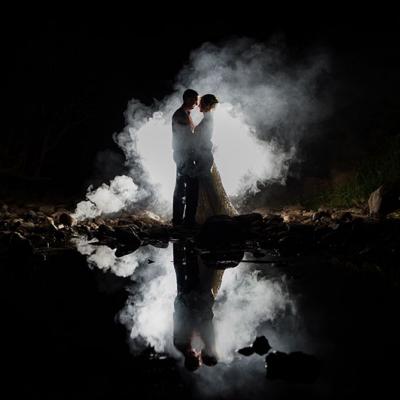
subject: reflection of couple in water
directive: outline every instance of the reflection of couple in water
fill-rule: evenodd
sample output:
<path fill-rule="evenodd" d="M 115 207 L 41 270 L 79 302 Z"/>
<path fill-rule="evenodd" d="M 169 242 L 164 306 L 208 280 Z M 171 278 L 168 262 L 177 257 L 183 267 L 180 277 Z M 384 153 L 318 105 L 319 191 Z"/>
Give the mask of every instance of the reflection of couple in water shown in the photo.
<path fill-rule="evenodd" d="M 204 222 L 209 217 L 215 215 L 227 215 L 232 216 L 237 214 L 225 191 L 218 171 L 214 161 L 212 140 L 213 130 L 213 114 L 218 102 L 217 98 L 210 93 L 200 97 L 199 108 L 204 117 L 196 127 L 193 122 L 190 113 L 198 104 L 198 92 L 188 88 L 183 95 L 183 104 L 174 114 L 172 120 L 174 160 L 177 166 L 176 183 L 173 200 L 173 226 L 193 227 Z M 192 371 L 196 370 L 201 364 L 212 366 L 216 364 L 218 360 L 215 345 L 215 337 L 213 323 L 213 304 L 222 280 L 223 270 L 212 268 L 208 265 L 204 258 L 197 254 L 193 244 L 187 243 L 174 243 L 174 263 L 177 280 L 177 295 L 174 306 L 174 343 L 177 349 L 184 355 L 186 368 Z M 192 342 L 196 334 L 204 344 L 200 352 L 193 348 Z"/>

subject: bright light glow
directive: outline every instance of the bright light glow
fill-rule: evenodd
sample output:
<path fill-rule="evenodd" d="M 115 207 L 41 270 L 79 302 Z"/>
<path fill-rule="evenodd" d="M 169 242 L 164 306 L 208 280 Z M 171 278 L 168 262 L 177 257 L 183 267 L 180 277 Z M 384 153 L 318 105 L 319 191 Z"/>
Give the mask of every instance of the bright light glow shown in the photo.
<path fill-rule="evenodd" d="M 268 179 L 275 179 L 282 175 L 282 166 L 285 160 L 290 158 L 291 154 L 276 151 L 274 144 L 263 142 L 256 137 L 254 129 L 245 124 L 243 114 L 239 112 L 229 103 L 221 103 L 214 112 L 215 123 L 213 141 L 215 148 L 215 161 L 227 193 L 232 196 L 238 195 L 242 191 L 248 189 L 255 191 L 257 182 Z M 130 128 L 131 146 L 136 146 L 136 151 L 147 174 L 149 182 L 156 186 L 160 195 L 160 200 L 171 203 L 175 183 L 176 167 L 172 157 L 172 134 L 170 117 L 160 112 L 156 112 L 138 129 Z M 193 120 L 197 122 L 203 117 L 194 110 Z"/>

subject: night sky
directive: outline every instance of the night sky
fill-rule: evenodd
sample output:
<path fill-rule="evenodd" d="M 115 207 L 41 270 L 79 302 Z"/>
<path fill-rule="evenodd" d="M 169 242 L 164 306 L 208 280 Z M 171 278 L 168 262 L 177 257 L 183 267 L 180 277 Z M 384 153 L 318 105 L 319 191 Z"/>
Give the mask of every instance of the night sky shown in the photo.
<path fill-rule="evenodd" d="M 147 104 L 171 92 L 176 75 L 188 59 L 190 52 L 206 41 L 217 43 L 231 38 L 245 36 L 267 43 L 277 36 L 284 42 L 289 59 L 293 62 L 314 51 L 324 49 L 332 59 L 330 92 L 338 114 L 345 107 L 354 124 L 372 124 L 362 119 L 367 115 L 381 129 L 391 134 L 398 126 L 397 110 L 399 106 L 398 94 L 400 86 L 399 18 L 389 10 L 379 11 L 372 9 L 350 11 L 346 9 L 330 10 L 328 6 L 318 10 L 274 8 L 266 4 L 266 10 L 248 6 L 240 9 L 232 5 L 229 13 L 213 10 L 211 5 L 190 7 L 173 10 L 150 5 L 148 11 L 106 10 L 88 13 L 72 10 L 50 14 L 36 9 L 10 13 L 4 17 L 3 52 L 6 67 L 5 80 L 7 106 L 5 132 L 2 136 L 2 167 L 15 163 L 23 145 L 27 149 L 25 165 L 16 175 L 28 176 L 34 175 L 60 179 L 80 191 L 99 173 L 96 163 L 96 154 L 109 148 L 118 155 L 119 150 L 112 140 L 112 133 L 121 131 L 124 125 L 123 113 L 129 100 L 135 97 Z M 44 131 L 67 129 L 67 134 L 47 152 L 40 171 L 34 172 Z"/>

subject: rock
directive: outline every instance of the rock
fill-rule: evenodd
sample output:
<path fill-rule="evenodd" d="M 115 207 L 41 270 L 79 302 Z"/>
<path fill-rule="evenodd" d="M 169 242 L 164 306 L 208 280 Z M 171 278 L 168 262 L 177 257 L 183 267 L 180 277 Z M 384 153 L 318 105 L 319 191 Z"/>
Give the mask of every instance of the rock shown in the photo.
<path fill-rule="evenodd" d="M 116 251 L 116 256 L 119 257 L 134 252 L 138 248 L 139 248 L 142 243 L 141 239 L 133 228 L 128 226 L 129 227 L 115 227 L 115 237 L 118 243 L 118 247 Z"/>
<path fill-rule="evenodd" d="M 29 240 L 30 240 L 34 247 L 45 247 L 45 248 L 49 247 L 49 243 L 45 236 L 37 234 L 33 234 L 29 236 Z"/>
<path fill-rule="evenodd" d="M 71 227 L 75 222 L 74 218 L 69 214 L 64 212 L 60 214 L 58 218 L 58 223 L 63 225 Z"/>
<path fill-rule="evenodd" d="M 161 225 L 159 226 L 155 226 L 147 231 L 146 234 L 149 237 L 153 239 L 160 239 L 163 241 L 168 241 L 170 237 L 170 230 L 166 227 Z"/>
<path fill-rule="evenodd" d="M 22 222 L 19 226 L 19 228 L 21 228 L 27 230 L 33 230 L 35 228 L 35 224 L 32 222 L 27 222 L 26 221 Z"/>
<path fill-rule="evenodd" d="M 113 237 L 115 236 L 115 232 L 114 229 L 109 226 L 105 224 L 101 224 L 98 228 L 98 236 L 101 237 Z"/>
<path fill-rule="evenodd" d="M 140 237 L 139 236 L 134 228 L 130 226 L 120 227 L 119 226 L 114 229 L 116 239 L 120 242 L 125 244 L 126 243 L 132 244 L 135 243 L 139 245 L 140 245 L 141 241 Z"/>
<path fill-rule="evenodd" d="M 148 226 L 152 226 L 161 224 L 163 221 L 161 217 L 150 211 L 146 210 L 144 211 L 143 211 L 137 215 L 143 223 L 144 224 Z"/>
<path fill-rule="evenodd" d="M 400 208 L 400 192 L 396 186 L 392 185 L 382 185 L 373 192 L 372 192 L 368 200 L 369 214 L 375 217 L 386 217 L 386 215 Z"/>
<path fill-rule="evenodd" d="M 270 344 L 265 336 L 260 336 L 255 339 L 255 340 L 251 346 L 245 347 L 238 350 L 238 353 L 243 354 L 241 355 L 249 356 L 255 353 L 261 355 L 265 355 L 271 348 Z"/>
<path fill-rule="evenodd" d="M 87 221 L 86 224 L 88 228 L 92 230 L 96 230 L 98 229 L 98 225 L 95 222 L 91 221 Z"/>
<path fill-rule="evenodd" d="M 275 352 L 270 352 L 266 357 L 266 366 L 267 372 L 266 377 L 269 379 L 281 379 L 292 382 L 299 383 L 314 383 L 320 372 L 320 362 L 316 357 L 300 352 L 295 352 L 288 354 L 277 351 Z"/>
<path fill-rule="evenodd" d="M 10 235 L 9 245 L 9 249 L 11 253 L 12 256 L 29 256 L 33 255 L 33 247 L 31 241 L 26 238 L 18 232 L 15 232 Z"/>
<path fill-rule="evenodd" d="M 23 219 L 19 218 L 14 218 L 11 222 L 10 226 L 11 228 L 11 229 L 15 230 L 19 227 L 21 226 L 24 221 Z"/>
<path fill-rule="evenodd" d="M 256 338 L 252 346 L 255 353 L 262 355 L 266 354 L 271 348 L 270 343 L 269 345 L 268 339 L 264 336 L 260 336 Z"/>
<path fill-rule="evenodd" d="M 40 211 L 46 215 L 50 215 L 54 213 L 55 209 L 55 208 L 56 207 L 52 206 L 46 205 L 48 206 L 41 206 L 39 207 L 39 211 Z"/>
<path fill-rule="evenodd" d="M 40 222 L 36 227 L 39 232 L 43 232 L 54 233 L 58 231 L 58 228 L 55 226 L 53 218 L 49 217 L 46 216 L 40 220 Z"/>
<path fill-rule="evenodd" d="M 102 225 L 106 225 L 106 223 L 104 219 L 100 217 L 96 217 L 94 220 L 94 221 L 98 226 Z"/>
<path fill-rule="evenodd" d="M 340 223 L 344 223 L 352 221 L 353 217 L 353 216 L 350 212 L 346 211 L 347 212 L 341 211 L 340 211 L 332 214 L 332 219 Z"/>
<path fill-rule="evenodd" d="M 258 224 L 262 224 L 263 222 L 263 216 L 259 213 L 249 213 L 251 214 L 246 214 L 235 216 L 234 215 L 233 220 L 238 222 L 238 223 L 244 227 L 250 227 L 251 225 Z"/>
<path fill-rule="evenodd" d="M 280 215 L 274 214 L 267 216 L 263 218 L 264 223 L 269 224 L 278 224 L 278 225 L 283 223 L 284 222 L 283 218 Z"/>
<path fill-rule="evenodd" d="M 238 353 L 243 355 L 245 356 L 249 356 L 253 354 L 254 354 L 255 351 L 254 351 L 253 347 L 249 346 L 251 347 L 246 347 L 242 348 L 237 351 Z"/>
<path fill-rule="evenodd" d="M 31 210 L 30 210 L 24 214 L 24 218 L 27 220 L 35 220 L 37 219 L 37 215 L 35 211 Z"/>
<path fill-rule="evenodd" d="M 55 231 L 54 234 L 55 238 L 59 241 L 65 241 L 67 237 L 67 235 L 63 232 L 65 231 L 59 230 Z"/>
<path fill-rule="evenodd" d="M 152 239 L 147 243 L 155 247 L 160 248 L 167 248 L 169 247 L 169 243 L 168 239 L 164 240 L 154 239 Z"/>
<path fill-rule="evenodd" d="M 320 210 L 322 211 L 318 211 L 312 214 L 312 221 L 316 222 L 317 221 L 322 220 L 320 219 L 326 218 L 330 219 L 331 218 L 331 214 L 328 211 L 324 210 Z"/>
<path fill-rule="evenodd" d="M 73 228 L 80 234 L 87 235 L 91 232 L 90 231 L 89 227 L 83 224 L 78 224 L 80 225 L 77 225 Z"/>

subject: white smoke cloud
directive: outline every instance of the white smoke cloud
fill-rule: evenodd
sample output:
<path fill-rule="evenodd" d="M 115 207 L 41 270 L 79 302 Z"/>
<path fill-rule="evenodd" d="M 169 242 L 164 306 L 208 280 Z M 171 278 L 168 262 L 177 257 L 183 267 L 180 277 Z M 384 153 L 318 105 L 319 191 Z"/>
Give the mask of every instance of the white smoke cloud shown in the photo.
<path fill-rule="evenodd" d="M 88 200 L 79 202 L 73 215 L 73 217 L 79 221 L 88 218 L 94 218 L 102 214 L 111 214 L 119 211 L 130 204 L 136 201 L 140 201 L 145 195 L 145 191 L 139 188 L 133 181 L 131 177 L 125 176 L 117 176 L 110 182 L 110 186 L 104 183 L 94 191 L 90 187 L 86 196 Z"/>
<path fill-rule="evenodd" d="M 114 194 L 107 198 L 106 191 L 112 191 L 113 183 L 101 187 L 100 193 L 90 190 L 88 196 L 89 202 L 81 202 L 76 212 L 77 218 L 91 218 L 102 213 L 112 213 L 119 209 L 144 202 L 148 210 L 164 215 L 170 214 L 176 172 L 172 156 L 172 143 L 171 121 L 172 113 L 180 106 L 182 92 L 190 86 L 201 94 L 212 93 L 218 97 L 220 103 L 215 112 L 215 127 L 213 140 L 215 145 L 215 160 L 228 194 L 233 197 L 258 190 L 258 182 L 276 181 L 284 183 L 288 173 L 290 162 L 295 158 L 297 145 L 310 125 L 320 121 L 326 114 L 317 97 L 319 75 L 327 69 L 326 56 L 318 55 L 291 66 L 285 58 L 285 52 L 275 45 L 269 46 L 246 39 L 238 39 L 219 45 L 206 43 L 191 54 L 189 62 L 178 75 L 173 93 L 151 106 L 146 106 L 136 99 L 131 100 L 125 113 L 126 129 L 113 137 L 124 151 L 133 183 L 126 179 L 118 183 L 130 185 L 131 189 L 123 192 L 130 195 L 117 201 Z M 194 121 L 198 122 L 202 115 L 193 113 Z M 134 196 L 138 189 L 142 196 Z M 138 187 L 132 191 L 132 183 Z"/>

